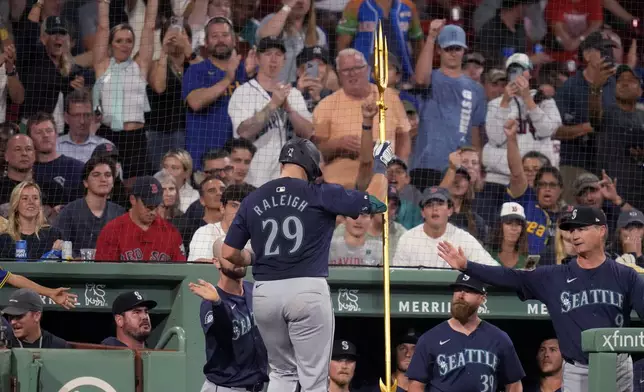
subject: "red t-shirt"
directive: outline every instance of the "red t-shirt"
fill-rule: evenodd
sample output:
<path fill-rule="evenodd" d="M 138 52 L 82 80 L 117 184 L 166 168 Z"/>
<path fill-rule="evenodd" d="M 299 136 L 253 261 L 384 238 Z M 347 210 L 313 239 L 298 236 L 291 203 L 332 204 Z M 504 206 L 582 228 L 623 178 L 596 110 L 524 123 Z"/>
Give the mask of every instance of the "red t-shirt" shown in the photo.
<path fill-rule="evenodd" d="M 180 233 L 171 223 L 161 217 L 157 216 L 147 231 L 142 229 L 131 220 L 130 213 L 126 213 L 107 223 L 100 233 L 97 241 L 95 257 L 97 261 L 173 261 L 182 262 L 186 261 L 185 251 Z"/>
<path fill-rule="evenodd" d="M 574 37 L 581 35 L 592 21 L 603 21 L 603 10 L 601 0 L 579 0 L 577 3 L 570 0 L 549 0 L 545 10 L 545 16 L 547 23 L 553 25 L 557 22 L 563 22 L 566 26 L 566 30 Z"/>

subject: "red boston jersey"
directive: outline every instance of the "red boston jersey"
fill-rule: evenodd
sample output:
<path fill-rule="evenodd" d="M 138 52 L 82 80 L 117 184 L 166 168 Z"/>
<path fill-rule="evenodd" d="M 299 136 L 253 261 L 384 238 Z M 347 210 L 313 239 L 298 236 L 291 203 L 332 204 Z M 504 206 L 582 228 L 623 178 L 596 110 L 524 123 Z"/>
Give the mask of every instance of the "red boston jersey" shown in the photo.
<path fill-rule="evenodd" d="M 130 214 L 126 213 L 106 224 L 99 234 L 96 247 L 96 261 L 186 261 L 185 252 L 181 236 L 177 229 L 166 220 L 158 216 L 146 231 L 142 229 L 132 221 Z"/>

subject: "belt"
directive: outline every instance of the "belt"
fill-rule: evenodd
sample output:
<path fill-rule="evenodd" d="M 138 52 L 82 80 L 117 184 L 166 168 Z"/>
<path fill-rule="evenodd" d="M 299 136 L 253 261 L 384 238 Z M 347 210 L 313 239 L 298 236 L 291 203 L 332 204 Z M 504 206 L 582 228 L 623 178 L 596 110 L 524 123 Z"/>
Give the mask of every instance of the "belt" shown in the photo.
<path fill-rule="evenodd" d="M 223 386 L 219 386 L 225 388 L 235 391 L 244 392 L 259 392 L 263 391 L 265 383 L 261 382 L 263 383 L 257 383 L 253 385 L 248 386 L 228 387 Z"/>

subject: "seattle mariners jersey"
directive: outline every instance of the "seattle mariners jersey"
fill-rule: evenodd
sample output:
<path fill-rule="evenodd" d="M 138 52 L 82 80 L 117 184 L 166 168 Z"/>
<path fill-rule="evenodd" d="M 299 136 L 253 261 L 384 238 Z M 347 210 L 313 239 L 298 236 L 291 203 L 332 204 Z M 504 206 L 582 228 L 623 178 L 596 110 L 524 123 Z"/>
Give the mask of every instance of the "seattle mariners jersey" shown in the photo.
<path fill-rule="evenodd" d="M 496 392 L 498 388 L 521 380 L 525 374 L 509 336 L 497 327 L 484 321 L 468 336 L 456 331 L 449 324 L 447 320 L 421 335 L 406 374 L 409 379 L 418 381 L 425 384 L 427 392 Z"/>
<path fill-rule="evenodd" d="M 341 215 L 356 218 L 362 213 L 369 213 L 370 205 L 367 193 L 353 190 L 347 190 L 338 185 L 330 184 L 315 185 L 301 179 L 289 178 L 280 178 L 267 183 L 246 197 L 243 201 L 225 239 L 226 244 L 237 249 L 242 249 L 250 239 L 256 259 L 252 269 L 255 281 L 266 281 L 305 277 L 327 277 L 330 244 L 336 221 L 336 216 Z"/>
<path fill-rule="evenodd" d="M 526 221 L 526 230 L 528 234 L 528 246 L 529 254 L 540 254 L 542 250 L 546 247 L 550 234 L 551 222 L 556 221 L 556 217 L 551 218 L 548 212 L 539 207 L 536 192 L 533 188 L 528 187 L 523 194 L 517 197 L 511 195 L 508 188 L 506 196 L 507 201 L 513 201 L 522 205 L 525 209 Z"/>
<path fill-rule="evenodd" d="M 245 281 L 243 285 L 244 295 L 239 296 L 228 293 L 216 287 L 221 300 L 217 303 L 202 300 L 200 311 L 200 318 L 206 341 L 206 363 L 203 370 L 207 380 L 219 386 L 232 387 L 245 387 L 268 381 L 268 366 L 267 351 L 255 322 L 252 305 L 253 284 Z"/>
<path fill-rule="evenodd" d="M 469 261 L 465 273 L 495 286 L 510 288 L 517 291 L 522 300 L 537 299 L 547 306 L 559 343 L 561 353 L 565 360 L 588 364 L 588 356 L 581 349 L 581 331 L 594 328 L 614 328 L 629 327 L 632 308 L 636 310 L 641 319 L 644 315 L 644 282 L 634 269 L 607 258 L 599 267 L 592 269 L 579 268 L 576 257 L 567 264 L 541 267 L 531 271 L 512 270 L 504 267 L 492 267 L 482 265 Z"/>

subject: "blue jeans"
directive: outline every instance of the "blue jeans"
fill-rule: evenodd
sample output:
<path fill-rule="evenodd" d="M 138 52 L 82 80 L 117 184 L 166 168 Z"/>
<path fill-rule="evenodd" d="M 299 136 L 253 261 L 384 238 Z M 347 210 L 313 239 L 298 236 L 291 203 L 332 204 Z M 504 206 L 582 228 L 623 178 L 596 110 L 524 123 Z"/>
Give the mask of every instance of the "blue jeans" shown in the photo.
<path fill-rule="evenodd" d="M 148 132 L 148 137 L 147 148 L 149 160 L 155 169 L 161 167 L 162 163 L 161 161 L 164 155 L 170 150 L 179 148 L 184 149 L 185 147 L 185 131 L 181 130 L 169 132 L 160 132 L 152 130 Z M 198 157 L 193 157 L 193 159 L 201 159 Z"/>

